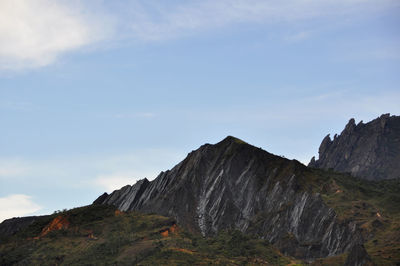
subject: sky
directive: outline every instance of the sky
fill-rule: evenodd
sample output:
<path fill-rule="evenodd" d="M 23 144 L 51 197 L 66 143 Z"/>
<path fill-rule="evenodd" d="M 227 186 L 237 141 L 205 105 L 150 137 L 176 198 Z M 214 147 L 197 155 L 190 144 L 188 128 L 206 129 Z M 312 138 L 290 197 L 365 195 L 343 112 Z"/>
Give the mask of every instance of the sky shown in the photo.
<path fill-rule="evenodd" d="M 12 217 L 43 214 L 89 204 L 105 191 L 109 192 L 143 178 L 154 179 L 159 172 L 170 169 L 191 151 L 206 143 L 217 143 L 229 134 L 275 154 L 307 164 L 312 156 L 317 156 L 319 144 L 326 135 L 340 133 L 349 119 L 367 122 L 385 113 L 400 115 L 400 2 L 396 0 L 202 0 L 180 1 L 142 0 L 123 1 L 35 0 L 0 0 L 0 221 Z"/>

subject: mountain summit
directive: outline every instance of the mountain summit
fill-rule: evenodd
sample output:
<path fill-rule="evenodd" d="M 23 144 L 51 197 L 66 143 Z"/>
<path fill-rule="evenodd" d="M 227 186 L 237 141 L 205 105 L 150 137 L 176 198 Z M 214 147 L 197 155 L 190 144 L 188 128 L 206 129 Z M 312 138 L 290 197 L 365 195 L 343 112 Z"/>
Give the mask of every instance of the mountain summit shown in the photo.
<path fill-rule="evenodd" d="M 94 203 L 113 205 L 123 211 L 139 211 L 149 213 L 155 213 L 176 218 L 178 224 L 208 236 L 227 229 L 238 229 L 245 233 L 251 233 L 276 245 L 286 254 L 305 259 L 330 256 L 340 254 L 362 244 L 362 237 L 355 222 L 339 220 L 334 210 L 325 204 L 320 194 L 315 192 L 313 188 L 315 179 L 323 180 L 311 170 L 295 160 L 289 160 L 276 156 L 236 138 L 230 136 L 215 145 L 206 144 L 188 154 L 186 158 L 172 169 L 161 173 L 154 181 L 141 180 L 132 186 L 128 185 L 111 193 L 100 196 Z"/>
<path fill-rule="evenodd" d="M 384 114 L 378 118 L 365 124 L 362 121 L 356 125 L 354 119 L 350 119 L 345 128 L 339 136 L 335 135 L 332 141 L 329 134 L 323 139 L 319 149 L 319 159 L 312 158 L 308 166 L 325 169 L 331 169 L 341 172 L 348 172 L 355 176 L 365 179 L 372 180 L 376 180 L 400 178 L 400 116 L 390 116 L 390 114 Z"/>

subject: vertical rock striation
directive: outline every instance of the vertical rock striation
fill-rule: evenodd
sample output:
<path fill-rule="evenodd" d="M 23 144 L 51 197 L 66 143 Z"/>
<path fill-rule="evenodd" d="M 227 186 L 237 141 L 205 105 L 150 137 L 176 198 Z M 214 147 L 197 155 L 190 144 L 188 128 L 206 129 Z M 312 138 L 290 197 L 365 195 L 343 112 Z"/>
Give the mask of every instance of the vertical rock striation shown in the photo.
<path fill-rule="evenodd" d="M 212 235 L 223 229 L 238 229 L 243 232 L 255 234 L 259 237 L 266 239 L 280 248 L 284 253 L 304 259 L 309 259 L 334 255 L 349 251 L 353 246 L 362 244 L 361 234 L 354 223 L 347 221 L 339 221 L 335 212 L 325 204 L 318 193 L 313 193 L 307 181 L 307 167 L 296 161 L 291 161 L 271 154 L 233 137 L 229 137 L 214 145 L 207 144 L 192 152 L 180 163 L 170 170 L 162 173 L 153 181 L 142 180 L 131 186 L 126 186 L 108 195 L 101 195 L 95 203 L 102 204 L 112 204 L 122 210 L 133 210 L 145 212 L 151 212 L 174 217 L 179 224 L 206 235 Z"/>
<path fill-rule="evenodd" d="M 308 166 L 325 169 L 331 169 L 341 172 L 348 172 L 355 176 L 370 180 L 376 180 L 400 178 L 400 116 L 392 116 L 386 114 L 370 122 L 365 124 L 361 122 L 356 125 L 354 119 L 350 119 L 345 128 L 339 136 L 335 135 L 332 141 L 328 134 L 323 140 L 319 149 L 319 159 L 317 160 L 313 157 Z"/>

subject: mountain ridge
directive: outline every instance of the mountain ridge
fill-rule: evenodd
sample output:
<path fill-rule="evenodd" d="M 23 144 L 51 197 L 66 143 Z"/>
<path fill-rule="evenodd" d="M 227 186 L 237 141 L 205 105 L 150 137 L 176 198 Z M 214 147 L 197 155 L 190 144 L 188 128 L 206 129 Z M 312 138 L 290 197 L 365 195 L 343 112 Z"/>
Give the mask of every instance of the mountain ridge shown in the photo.
<path fill-rule="evenodd" d="M 200 232 L 204 235 L 212 235 L 221 230 L 235 228 L 245 233 L 252 233 L 274 244 L 287 254 L 304 259 L 310 259 L 335 255 L 349 251 L 352 247 L 363 243 L 361 232 L 353 222 L 338 220 L 335 211 L 326 205 L 319 194 L 313 193 L 307 167 L 294 160 L 290 160 L 276 156 L 236 138 L 230 136 L 214 145 L 206 144 L 188 154 L 186 158 L 170 170 L 162 172 L 154 181 L 142 180 L 132 186 L 126 186 L 96 200 L 96 204 L 111 204 L 122 210 L 152 212 L 176 218 L 178 223 L 192 230 Z"/>
<path fill-rule="evenodd" d="M 400 178 L 400 116 L 390 116 L 390 114 L 385 114 L 365 124 L 361 121 L 356 125 L 354 118 L 351 118 L 340 135 L 335 134 L 332 140 L 329 134 L 323 139 L 319 148 L 319 159 L 312 158 L 308 166 L 325 169 L 332 169 L 339 172 L 348 172 L 355 176 L 366 179 L 371 180 L 391 179 Z"/>

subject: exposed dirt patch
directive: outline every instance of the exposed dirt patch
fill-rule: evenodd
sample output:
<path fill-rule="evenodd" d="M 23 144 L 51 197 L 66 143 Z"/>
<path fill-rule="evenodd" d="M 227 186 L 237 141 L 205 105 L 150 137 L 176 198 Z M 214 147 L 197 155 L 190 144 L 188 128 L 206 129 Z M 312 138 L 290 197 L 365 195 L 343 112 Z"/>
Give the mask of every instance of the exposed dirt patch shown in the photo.
<path fill-rule="evenodd" d="M 67 218 L 68 217 L 60 215 L 55 218 L 45 227 L 43 229 L 40 235 L 40 237 L 42 237 L 46 235 L 50 232 L 63 229 L 68 229 L 70 225 L 70 223 Z"/>
<path fill-rule="evenodd" d="M 168 237 L 172 232 L 172 234 L 176 233 L 176 232 L 178 229 L 177 225 L 175 224 L 170 227 L 164 230 L 160 231 L 161 236 L 164 237 Z"/>

